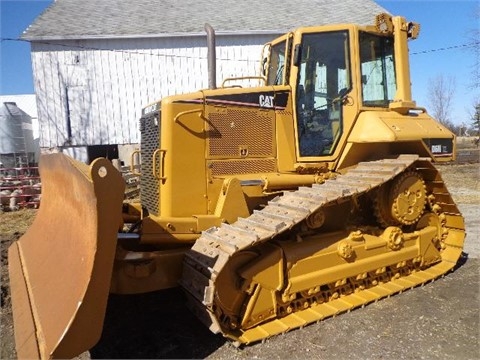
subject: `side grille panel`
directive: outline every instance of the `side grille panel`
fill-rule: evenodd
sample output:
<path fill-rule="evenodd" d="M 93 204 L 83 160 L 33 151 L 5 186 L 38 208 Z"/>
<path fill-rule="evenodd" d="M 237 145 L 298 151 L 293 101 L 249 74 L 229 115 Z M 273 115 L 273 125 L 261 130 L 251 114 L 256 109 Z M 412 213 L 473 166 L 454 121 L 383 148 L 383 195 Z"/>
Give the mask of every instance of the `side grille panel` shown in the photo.
<path fill-rule="evenodd" d="M 210 169 L 213 176 L 227 175 L 234 174 L 248 174 L 259 173 L 274 172 L 276 169 L 276 159 L 245 159 L 243 160 L 218 160 L 210 162 Z"/>
<path fill-rule="evenodd" d="M 224 111 L 218 112 L 213 111 L 209 113 L 208 135 L 209 133 L 208 148 L 208 153 L 210 158 L 233 158 L 254 157 L 274 157 L 274 111 L 260 111 L 257 109 L 247 109 L 229 108 Z"/>

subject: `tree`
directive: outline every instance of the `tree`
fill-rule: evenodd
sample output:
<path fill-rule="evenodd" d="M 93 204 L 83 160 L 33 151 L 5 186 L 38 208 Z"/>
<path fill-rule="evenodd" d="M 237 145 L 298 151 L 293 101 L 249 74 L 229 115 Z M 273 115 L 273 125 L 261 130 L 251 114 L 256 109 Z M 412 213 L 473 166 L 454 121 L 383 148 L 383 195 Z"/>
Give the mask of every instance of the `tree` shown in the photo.
<path fill-rule="evenodd" d="M 428 94 L 429 107 L 430 107 L 432 116 L 445 126 L 452 130 L 455 126 L 451 120 L 451 114 L 453 98 L 455 90 L 455 78 L 451 76 L 447 77 L 441 74 L 429 80 Z"/>
<path fill-rule="evenodd" d="M 475 135 L 480 136 L 480 99 L 479 99 L 475 102 L 474 107 L 474 111 L 471 118 L 472 122 L 472 127 Z"/>
<path fill-rule="evenodd" d="M 469 48 L 473 53 L 475 58 L 474 63 L 472 69 L 472 81 L 471 85 L 474 90 L 480 88 L 480 27 L 478 26 L 469 32 L 469 37 L 471 42 L 473 46 Z M 480 19 L 480 3 L 478 3 L 473 16 L 477 24 L 479 23 Z"/>

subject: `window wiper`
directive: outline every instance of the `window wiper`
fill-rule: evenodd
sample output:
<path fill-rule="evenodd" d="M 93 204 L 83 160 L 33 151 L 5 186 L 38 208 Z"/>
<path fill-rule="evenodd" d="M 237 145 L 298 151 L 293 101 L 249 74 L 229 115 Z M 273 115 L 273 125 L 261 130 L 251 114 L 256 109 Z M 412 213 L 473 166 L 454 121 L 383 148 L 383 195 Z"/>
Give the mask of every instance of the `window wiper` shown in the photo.
<path fill-rule="evenodd" d="M 281 85 L 280 81 L 282 80 L 283 71 L 284 67 L 284 65 L 281 65 L 277 71 L 274 83 L 274 85 Z"/>

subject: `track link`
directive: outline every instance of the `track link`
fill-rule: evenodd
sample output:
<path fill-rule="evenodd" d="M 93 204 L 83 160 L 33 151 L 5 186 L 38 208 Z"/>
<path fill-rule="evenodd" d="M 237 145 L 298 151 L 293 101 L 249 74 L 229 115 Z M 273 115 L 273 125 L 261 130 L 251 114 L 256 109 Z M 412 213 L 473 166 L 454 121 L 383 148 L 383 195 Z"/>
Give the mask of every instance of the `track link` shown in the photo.
<path fill-rule="evenodd" d="M 431 281 L 446 273 L 454 267 L 462 253 L 464 236 L 464 223 L 459 211 L 445 187 L 437 171 L 427 158 L 420 158 L 416 155 L 401 155 L 397 158 L 360 163 L 346 174 L 309 187 L 300 187 L 297 191 L 289 192 L 270 201 L 264 209 L 255 212 L 247 218 L 241 218 L 231 225 L 223 224 L 203 232 L 190 251 L 186 254 L 181 285 L 186 291 L 191 309 L 214 333 L 223 332 L 224 336 L 231 338 L 237 345 L 250 343 L 262 340 L 350 310 Z M 380 281 L 374 280 L 368 282 L 369 286 L 360 286 L 351 291 L 335 295 L 320 303 L 313 301 L 303 308 L 297 308 L 282 316 L 271 319 L 250 328 L 232 331 L 226 331 L 216 312 L 215 296 L 218 284 L 217 277 L 235 254 L 271 240 L 286 232 L 294 226 L 303 222 L 326 206 L 343 202 L 377 188 L 412 166 L 421 174 L 425 181 L 432 210 L 438 214 L 442 225 L 441 254 L 442 260 L 428 267 L 405 272 Z"/>

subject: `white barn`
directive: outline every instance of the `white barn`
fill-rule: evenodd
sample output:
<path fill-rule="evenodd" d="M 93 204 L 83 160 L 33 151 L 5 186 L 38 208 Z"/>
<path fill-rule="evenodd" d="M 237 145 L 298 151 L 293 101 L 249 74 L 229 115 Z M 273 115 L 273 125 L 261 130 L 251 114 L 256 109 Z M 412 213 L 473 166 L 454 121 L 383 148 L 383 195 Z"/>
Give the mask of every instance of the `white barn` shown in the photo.
<path fill-rule="evenodd" d="M 301 26 L 353 22 L 363 24 L 371 23 L 375 15 L 387 11 L 371 0 L 301 0 L 280 2 L 272 0 L 255 1 L 249 0 L 199 0 L 195 2 L 183 0 L 57 0 L 23 33 L 23 39 L 30 41 L 34 81 L 40 130 L 40 147 L 44 149 L 60 149 L 86 162 L 99 155 L 128 161 L 126 149 L 139 142 L 138 121 L 142 107 L 167 95 L 189 92 L 208 87 L 207 70 L 207 49 L 204 23 L 212 24 L 217 36 L 217 84 L 227 77 L 258 75 L 263 44 L 284 33 Z"/>

